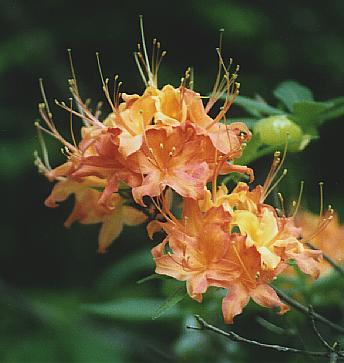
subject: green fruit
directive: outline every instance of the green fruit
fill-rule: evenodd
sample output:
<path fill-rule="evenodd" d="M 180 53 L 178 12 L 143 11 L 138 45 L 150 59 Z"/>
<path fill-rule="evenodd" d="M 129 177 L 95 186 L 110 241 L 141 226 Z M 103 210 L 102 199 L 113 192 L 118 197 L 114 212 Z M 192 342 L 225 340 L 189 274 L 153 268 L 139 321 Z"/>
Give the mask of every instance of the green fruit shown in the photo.
<path fill-rule="evenodd" d="M 285 115 L 280 115 L 276 116 L 272 116 L 259 120 L 254 126 L 254 134 L 259 134 L 262 143 L 270 146 L 279 147 L 283 147 L 286 143 L 288 136 L 288 151 L 298 151 L 303 137 L 303 133 L 300 127 L 296 123 L 292 121 Z"/>

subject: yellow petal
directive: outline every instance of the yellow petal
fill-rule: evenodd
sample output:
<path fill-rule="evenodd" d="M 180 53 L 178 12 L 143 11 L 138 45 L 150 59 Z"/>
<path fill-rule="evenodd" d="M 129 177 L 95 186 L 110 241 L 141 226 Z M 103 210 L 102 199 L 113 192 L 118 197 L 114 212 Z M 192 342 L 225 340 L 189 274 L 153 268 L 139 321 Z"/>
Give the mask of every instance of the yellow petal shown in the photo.
<path fill-rule="evenodd" d="M 112 243 L 120 234 L 122 231 L 123 227 L 123 223 L 122 219 L 120 215 L 112 215 L 104 220 L 101 228 L 99 233 L 98 240 L 99 241 L 98 250 L 99 253 L 104 253 L 106 250 Z"/>
<path fill-rule="evenodd" d="M 122 209 L 122 213 L 121 211 L 123 223 L 129 226 L 135 226 L 145 222 L 147 220 L 147 216 L 141 211 L 133 207 L 127 206 L 123 206 Z"/>
<path fill-rule="evenodd" d="M 264 265 L 267 269 L 271 270 L 275 269 L 281 260 L 281 258 L 277 255 L 272 252 L 266 247 L 259 247 L 257 249 L 261 256 L 262 267 L 264 267 Z"/>
<path fill-rule="evenodd" d="M 232 224 L 237 225 L 240 229 L 241 234 L 246 234 L 247 236 L 247 247 L 249 247 L 253 245 L 253 244 L 257 244 L 257 233 L 259 229 L 259 222 L 257 216 L 250 212 L 246 211 L 235 211 L 233 215 L 233 219 Z"/>
<path fill-rule="evenodd" d="M 274 214 L 269 208 L 264 208 L 262 216 L 260 220 L 260 227 L 257 236 L 259 240 L 259 244 L 262 245 L 274 239 L 274 238 L 278 233 L 278 227 L 275 215 Z"/>

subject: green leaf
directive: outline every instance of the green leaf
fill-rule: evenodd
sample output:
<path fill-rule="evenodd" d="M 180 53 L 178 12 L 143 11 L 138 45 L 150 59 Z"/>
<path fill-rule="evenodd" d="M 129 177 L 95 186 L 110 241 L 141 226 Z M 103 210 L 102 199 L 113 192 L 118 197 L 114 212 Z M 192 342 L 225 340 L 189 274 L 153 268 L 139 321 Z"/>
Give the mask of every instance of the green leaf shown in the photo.
<path fill-rule="evenodd" d="M 251 115 L 259 118 L 265 115 L 272 115 L 283 114 L 282 110 L 280 110 L 269 105 L 263 101 L 261 100 L 256 100 L 243 96 L 237 96 L 234 104 L 242 108 L 247 111 Z"/>
<path fill-rule="evenodd" d="M 259 119 L 260 118 L 258 118 L 241 117 L 237 118 L 230 118 L 227 120 L 231 123 L 236 122 L 242 122 L 250 129 L 252 129 L 254 125 Z"/>
<path fill-rule="evenodd" d="M 109 302 L 94 304 L 85 304 L 82 306 L 84 311 L 102 317 L 123 320 L 151 320 L 153 313 L 159 305 L 162 306 L 164 305 L 163 299 L 143 298 L 120 298 Z M 165 318 L 175 318 L 180 315 L 180 311 L 175 305 L 176 303 L 169 307 L 169 311 L 163 310 L 167 314 L 163 314 Z M 155 312 L 154 316 L 156 316 Z"/>
<path fill-rule="evenodd" d="M 131 254 L 131 255 L 125 257 L 120 261 L 106 270 L 105 271 L 98 281 L 97 286 L 98 291 L 105 293 L 114 289 L 125 283 L 126 279 L 131 275 L 139 271 L 150 269 L 153 269 L 153 259 L 151 258 L 150 251 L 146 249 L 144 249 Z"/>
<path fill-rule="evenodd" d="M 163 304 L 161 304 L 152 317 L 153 320 L 157 319 L 160 317 L 177 304 L 181 301 L 183 300 L 186 295 L 185 287 L 183 286 L 179 287 L 173 291 L 171 295 L 167 298 Z"/>
<path fill-rule="evenodd" d="M 329 107 L 318 116 L 319 120 L 319 123 L 322 123 L 328 120 L 334 119 L 344 115 L 344 97 L 340 97 L 335 99 L 329 100 L 326 103 L 330 105 Z"/>
<path fill-rule="evenodd" d="M 323 102 L 307 101 L 302 101 L 294 103 L 293 107 L 293 111 L 290 118 L 300 125 L 304 132 L 312 136 L 317 137 L 318 133 L 317 129 L 321 123 L 319 117 L 326 110 L 331 107 L 330 103 Z"/>
<path fill-rule="evenodd" d="M 277 86 L 273 93 L 275 97 L 281 101 L 291 112 L 292 112 L 294 103 L 301 101 L 313 101 L 313 95 L 311 90 L 295 81 L 289 80 L 283 82 Z"/>

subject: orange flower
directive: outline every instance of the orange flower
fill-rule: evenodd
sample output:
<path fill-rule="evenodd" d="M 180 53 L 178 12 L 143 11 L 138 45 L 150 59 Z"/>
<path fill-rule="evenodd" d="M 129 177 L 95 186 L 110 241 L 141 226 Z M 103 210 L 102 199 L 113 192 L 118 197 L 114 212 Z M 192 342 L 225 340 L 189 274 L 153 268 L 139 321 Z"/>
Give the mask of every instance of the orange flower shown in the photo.
<path fill-rule="evenodd" d="M 182 281 L 186 281 L 188 294 L 198 302 L 202 302 L 202 294 L 206 292 L 209 286 L 221 287 L 229 290 L 228 295 L 223 300 L 223 315 L 227 323 L 232 323 L 235 315 L 240 314 L 243 308 L 251 298 L 260 305 L 271 308 L 277 306 L 281 309 L 280 313 L 286 312 L 289 308 L 282 303 L 275 292 L 268 284 L 287 266 L 280 261 L 270 269 L 263 268 L 261 261 L 261 255 L 254 244 L 248 247 L 246 234 L 230 233 L 231 215 L 222 206 L 209 208 L 207 212 L 202 212 L 199 207 L 198 202 L 190 199 L 185 199 L 182 220 L 176 220 L 165 206 L 167 222 L 165 223 L 154 221 L 147 226 L 150 236 L 161 228 L 168 234 L 164 241 L 152 249 L 156 264 L 156 273 L 167 275 Z"/>
<path fill-rule="evenodd" d="M 105 125 L 111 127 L 118 127 L 122 132 L 119 137 L 120 144 L 119 150 L 125 158 L 139 150 L 143 141 L 144 134 L 148 129 L 172 126 L 179 126 L 186 118 L 186 106 L 181 97 L 180 89 L 176 89 L 170 85 L 165 85 L 161 91 L 153 86 L 148 86 L 145 90 L 142 96 L 136 94 L 130 95 L 123 93 L 122 97 L 124 101 L 119 106 L 104 122 Z"/>
<path fill-rule="evenodd" d="M 75 197 L 75 204 L 73 210 L 65 222 L 65 227 L 70 227 L 75 220 L 82 224 L 91 224 L 102 223 L 98 238 L 99 242 L 98 252 L 103 253 L 120 234 L 124 225 L 133 226 L 140 224 L 146 221 L 146 215 L 142 212 L 132 207 L 125 204 L 125 200 L 118 194 L 112 194 L 108 204 L 110 209 L 99 203 L 102 193 L 95 188 L 104 187 L 104 181 L 95 177 L 86 177 L 82 182 L 78 182 L 68 179 L 59 181 L 54 187 L 51 193 L 44 203 L 49 207 L 58 207 L 57 202 L 61 202 L 65 200 L 73 193 Z"/>
<path fill-rule="evenodd" d="M 132 190 L 133 196 L 137 203 L 144 205 L 142 198 L 146 195 L 153 197 L 159 196 L 164 189 L 169 186 L 182 196 L 197 199 L 202 198 L 204 194 L 204 187 L 210 176 L 209 166 L 204 158 L 203 147 L 203 142 L 201 138 L 196 137 L 192 128 L 175 127 L 170 132 L 164 128 L 148 130 L 145 135 L 145 142 L 140 151 L 130 156 L 127 160 L 127 165 L 138 174 L 141 173 L 144 177 L 141 186 L 134 186 Z"/>
<path fill-rule="evenodd" d="M 299 212 L 296 217 L 296 223 L 302 230 L 302 234 L 306 242 L 309 241 L 317 248 L 330 257 L 336 262 L 340 264 L 344 263 L 344 226 L 340 225 L 337 214 L 333 214 L 331 221 L 324 229 L 320 229 L 321 221 L 320 217 L 309 212 Z M 320 264 L 320 274 L 323 275 L 333 270 L 332 267 L 326 260 L 322 260 Z"/>
<path fill-rule="evenodd" d="M 121 181 L 132 187 L 140 184 L 142 179 L 141 174 L 136 173 L 129 169 L 128 170 L 128 165 L 119 151 L 118 137 L 121 132 L 119 129 L 108 128 L 94 138 L 89 139 L 87 138 L 82 140 L 80 144 L 80 149 L 82 156 L 78 158 L 78 162 L 70 176 L 73 179 L 79 181 L 88 176 L 95 176 L 106 181 L 105 188 L 99 201 L 99 203 L 106 205 L 110 201 L 112 193 L 117 192 L 119 183 Z"/>
<path fill-rule="evenodd" d="M 239 157 L 242 151 L 241 144 L 250 140 L 251 134 L 245 124 L 237 122 L 227 125 L 223 124 L 219 122 L 221 118 L 213 120 L 205 111 L 201 98 L 199 94 L 183 86 L 176 88 L 170 85 L 166 85 L 160 91 L 156 86 L 148 85 L 142 96 L 136 94 L 132 95 L 122 94 L 123 101 L 104 122 L 105 126 L 121 128 L 122 132 L 119 137 L 120 141 L 119 151 L 126 157 L 139 150 L 143 141 L 143 136 L 146 131 L 152 128 L 169 127 L 176 127 L 182 125 L 186 122 L 190 122 L 196 127 L 198 135 L 204 135 L 210 138 L 211 142 L 218 151 L 226 155 L 230 155 L 231 159 Z"/>
<path fill-rule="evenodd" d="M 151 235 L 159 229 L 163 229 L 168 234 L 164 241 L 152 249 L 152 253 L 156 263 L 156 273 L 167 275 L 186 282 L 187 289 L 189 296 L 201 303 L 203 294 L 209 286 L 220 286 L 224 287 L 229 281 L 235 279 L 239 274 L 236 264 L 231 261 L 229 254 L 231 241 L 229 235 L 224 231 L 229 221 L 229 214 L 221 208 L 214 208 L 205 213 L 200 212 L 197 201 L 187 198 L 184 201 L 183 216 L 181 220 L 170 220 L 165 223 L 154 221 L 148 227 L 148 232 Z M 166 252 L 167 245 L 171 252 Z"/>
<path fill-rule="evenodd" d="M 289 310 L 288 306 L 282 303 L 277 294 L 269 284 L 286 266 L 282 262 L 272 270 L 266 270 L 261 268 L 260 255 L 255 246 L 247 248 L 246 237 L 233 233 L 232 238 L 233 242 L 231 246 L 232 259 L 240 268 L 240 277 L 233 281 L 229 281 L 227 285 L 228 293 L 222 302 L 222 308 L 224 319 L 226 323 L 233 323 L 233 319 L 236 315 L 240 314 L 251 298 L 258 304 L 264 307 L 270 308 L 279 307 L 280 311 L 279 314 L 283 314 Z"/>

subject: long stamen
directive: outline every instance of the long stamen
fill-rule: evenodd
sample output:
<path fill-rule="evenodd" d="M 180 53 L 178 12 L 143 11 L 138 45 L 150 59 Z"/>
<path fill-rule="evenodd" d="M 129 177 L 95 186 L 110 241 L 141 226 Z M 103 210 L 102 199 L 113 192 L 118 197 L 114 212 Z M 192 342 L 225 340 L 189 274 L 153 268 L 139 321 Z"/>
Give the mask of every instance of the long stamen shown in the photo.
<path fill-rule="evenodd" d="M 143 52 L 147 69 L 147 70 L 149 81 L 148 83 L 153 86 L 154 86 L 154 82 L 153 82 L 151 69 L 150 67 L 148 55 L 146 47 L 144 31 L 143 20 L 143 16 L 141 15 L 139 16 L 140 22 L 140 28 L 142 44 Z"/>
<path fill-rule="evenodd" d="M 281 168 L 284 163 L 286 157 L 288 145 L 288 132 L 287 134 L 287 138 L 282 157 L 282 160 L 280 157 L 280 152 L 278 151 L 277 150 L 274 154 L 274 158 L 272 163 L 267 177 L 263 185 L 263 190 L 261 198 L 261 202 L 263 202 L 271 192 L 278 184 L 285 175 L 287 173 L 285 168 L 283 172 L 283 174 L 273 186 L 272 188 L 271 186 L 272 182 L 273 182 Z"/>
<path fill-rule="evenodd" d="M 63 138 L 56 128 L 52 118 L 52 114 L 51 113 L 47 111 L 47 105 L 46 103 L 43 103 L 39 104 L 39 112 L 48 129 L 47 129 L 43 127 L 37 122 L 35 123 L 36 127 L 47 133 L 58 140 L 69 149 L 73 151 L 74 153 L 78 153 L 80 151 L 75 146 L 71 144 Z"/>
<path fill-rule="evenodd" d="M 218 88 L 220 81 L 221 73 L 221 69 L 222 69 L 220 57 L 219 56 L 218 66 L 218 70 L 213 88 L 211 95 L 205 108 L 205 112 L 208 113 L 216 101 L 218 97 L 217 96 Z M 222 48 L 222 42 L 224 29 L 220 29 L 219 44 L 219 50 L 221 54 Z"/>
<path fill-rule="evenodd" d="M 73 127 L 73 114 L 74 113 L 70 112 L 70 131 L 73 143 L 76 148 L 77 148 L 77 144 L 75 138 Z M 70 102 L 70 108 L 72 111 L 73 100 L 71 97 Z"/>
<path fill-rule="evenodd" d="M 49 105 L 47 100 L 43 83 L 43 79 L 41 78 L 39 78 L 39 83 L 40 89 L 45 106 L 49 117 L 51 120 L 51 116 L 52 114 L 50 110 Z"/>
<path fill-rule="evenodd" d="M 145 75 L 141 65 L 140 62 L 139 52 L 134 52 L 134 58 L 139 71 L 141 77 L 146 87 L 148 86 L 148 83 Z"/>
<path fill-rule="evenodd" d="M 308 236 L 301 239 L 301 242 L 306 242 L 313 239 L 317 236 L 324 230 L 327 228 L 328 224 L 332 221 L 334 212 L 330 205 L 328 210 L 330 215 L 326 218 L 321 219 L 315 231 L 314 231 Z"/>
<path fill-rule="evenodd" d="M 72 77 L 75 83 L 75 87 L 78 92 L 78 89 L 76 77 L 73 61 L 72 56 L 72 51 L 71 49 L 67 49 L 68 55 L 71 71 Z"/>
<path fill-rule="evenodd" d="M 277 186 L 281 181 L 287 174 L 287 169 L 284 169 L 282 174 L 277 180 L 270 188 L 266 193 L 264 199 L 266 199 L 270 194 Z"/>
<path fill-rule="evenodd" d="M 282 215 L 285 219 L 286 216 L 284 204 L 284 200 L 282 195 L 279 191 L 279 193 L 277 193 L 278 198 L 280 202 L 282 214 Z"/>
<path fill-rule="evenodd" d="M 303 191 L 304 185 L 304 181 L 301 181 L 300 185 L 300 189 L 297 201 L 295 205 L 295 209 L 293 213 L 292 217 L 293 219 L 296 215 L 299 209 L 301 203 Z"/>
<path fill-rule="evenodd" d="M 73 110 L 62 101 L 63 102 L 59 102 L 59 101 L 55 99 L 55 104 L 60 107 L 66 110 L 67 111 L 72 113 L 77 116 L 83 120 L 88 120 L 92 125 L 97 126 L 101 128 L 105 128 L 105 126 L 100 122 L 88 111 L 83 114 L 80 113 L 74 110 Z M 85 107 L 85 111 L 86 109 L 86 105 L 84 105 Z"/>
<path fill-rule="evenodd" d="M 43 157 L 44 165 L 47 169 L 51 170 L 51 168 L 49 160 L 48 151 L 43 137 L 41 129 L 38 126 L 37 128 L 38 123 L 35 123 L 36 129 L 37 129 L 38 137 L 42 152 Z M 37 156 L 38 158 L 38 155 Z"/>
<path fill-rule="evenodd" d="M 113 112 L 116 112 L 116 108 L 113 101 L 112 100 L 110 95 L 109 88 L 108 83 L 109 85 L 109 80 L 108 78 L 104 79 L 100 61 L 100 56 L 99 52 L 96 52 L 97 63 L 99 71 L 100 76 L 101 78 L 102 86 L 104 93 Z"/>
<path fill-rule="evenodd" d="M 323 206 L 324 202 L 323 189 L 323 184 L 324 184 L 323 182 L 319 182 L 320 196 L 320 205 L 319 218 L 321 219 L 323 215 Z"/>

